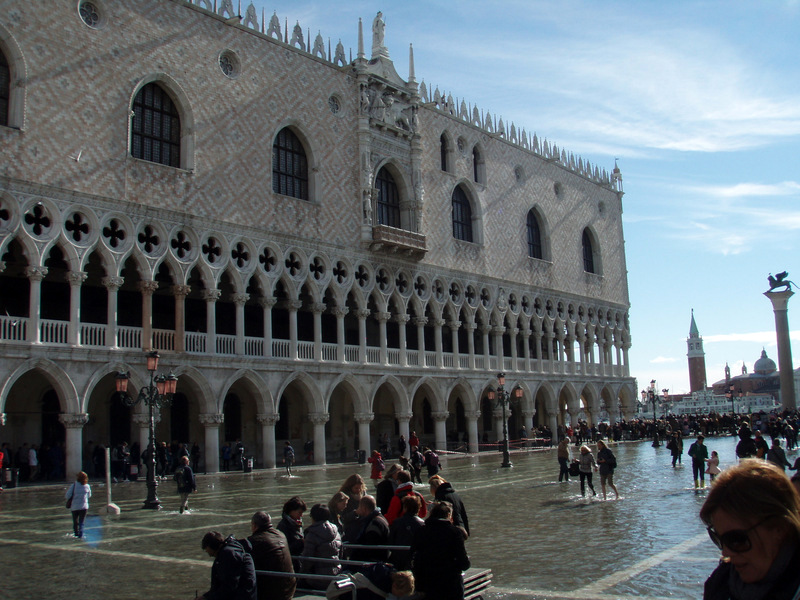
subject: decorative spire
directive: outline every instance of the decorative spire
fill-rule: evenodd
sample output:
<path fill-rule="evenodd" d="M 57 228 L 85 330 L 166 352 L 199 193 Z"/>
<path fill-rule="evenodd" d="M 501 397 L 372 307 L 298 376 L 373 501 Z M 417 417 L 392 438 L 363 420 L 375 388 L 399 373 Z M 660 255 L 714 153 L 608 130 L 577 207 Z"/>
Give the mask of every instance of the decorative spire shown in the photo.
<path fill-rule="evenodd" d="M 363 25 L 362 20 L 363 19 L 359 18 L 358 29 L 358 39 L 357 60 L 364 60 L 365 58 L 364 48 L 363 29 Z"/>
<path fill-rule="evenodd" d="M 409 83 L 416 83 L 415 74 L 414 56 L 413 49 L 413 44 L 409 44 Z"/>

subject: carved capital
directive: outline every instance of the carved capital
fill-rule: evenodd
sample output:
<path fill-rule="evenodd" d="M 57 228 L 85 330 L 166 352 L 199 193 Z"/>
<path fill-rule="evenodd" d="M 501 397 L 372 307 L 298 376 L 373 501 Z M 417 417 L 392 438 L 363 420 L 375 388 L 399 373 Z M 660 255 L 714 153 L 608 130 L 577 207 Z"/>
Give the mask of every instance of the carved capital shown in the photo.
<path fill-rule="evenodd" d="M 394 315 L 393 320 L 399 324 L 403 325 L 407 324 L 410 320 L 410 316 L 406 314 L 398 314 Z"/>
<path fill-rule="evenodd" d="M 191 287 L 188 285 L 173 285 L 171 289 L 172 294 L 177 297 L 186 297 L 191 291 Z"/>
<path fill-rule="evenodd" d="M 359 309 L 356 311 L 356 315 L 359 319 L 364 320 L 368 318 L 371 314 L 371 311 L 368 309 Z"/>
<path fill-rule="evenodd" d="M 303 305 L 302 301 L 298 300 L 289 300 L 284 304 L 286 304 L 286 308 L 290 311 L 298 311 Z"/>
<path fill-rule="evenodd" d="M 224 414 L 220 413 L 202 413 L 198 415 L 198 419 L 201 424 L 206 427 L 212 427 L 221 425 L 224 421 Z"/>
<path fill-rule="evenodd" d="M 491 327 L 491 333 L 495 334 L 496 335 L 501 335 L 505 334 L 506 328 L 502 326 Z"/>
<path fill-rule="evenodd" d="M 101 282 L 103 286 L 107 288 L 111 292 L 117 292 L 124 282 L 124 277 L 114 276 L 103 278 Z"/>
<path fill-rule="evenodd" d="M 518 330 L 520 329 L 515 327 L 510 329 L 509 332 L 512 337 L 514 337 L 518 335 L 520 330 Z"/>
<path fill-rule="evenodd" d="M 474 332 L 477 328 L 477 324 L 473 321 L 471 321 L 464 324 L 464 328 L 469 331 Z"/>
<path fill-rule="evenodd" d="M 323 425 L 328 422 L 330 417 L 328 413 L 310 413 L 308 416 L 309 421 L 316 426 L 317 425 Z"/>
<path fill-rule="evenodd" d="M 32 267 L 30 266 L 25 268 L 24 273 L 26 277 L 33 281 L 41 281 L 47 275 L 48 271 L 48 267 Z"/>
<path fill-rule="evenodd" d="M 77 287 L 81 286 L 83 282 L 87 279 L 88 273 L 81 271 L 71 271 L 66 274 L 66 279 L 71 287 Z"/>
<path fill-rule="evenodd" d="M 415 317 L 413 320 L 414 325 L 423 327 L 428 323 L 428 319 L 425 317 Z"/>
<path fill-rule="evenodd" d="M 464 414 L 465 418 L 469 419 L 470 420 L 475 420 L 479 419 L 482 415 L 482 412 L 479 410 L 474 410 L 472 411 L 465 411 Z"/>
<path fill-rule="evenodd" d="M 218 301 L 221 295 L 221 290 L 217 289 L 208 289 L 203 291 L 201 295 L 202 299 L 208 302 L 214 302 Z"/>
<path fill-rule="evenodd" d="M 398 421 L 403 422 L 409 422 L 413 416 L 413 413 L 397 412 L 396 414 L 395 412 L 395 417 Z"/>
<path fill-rule="evenodd" d="M 347 307 L 341 307 L 337 306 L 332 308 L 330 312 L 337 318 L 343 318 L 349 313 L 350 309 Z"/>
<path fill-rule="evenodd" d="M 269 309 L 271 310 L 277 302 L 277 298 L 265 298 L 261 297 L 258 301 L 262 308 Z"/>
<path fill-rule="evenodd" d="M 484 334 L 488 334 L 492 332 L 493 328 L 491 325 L 487 324 L 481 324 L 480 329 L 481 333 Z"/>
<path fill-rule="evenodd" d="M 134 413 L 132 416 L 132 422 L 137 425 L 141 428 L 148 427 L 149 425 L 149 418 L 148 414 L 142 413 Z M 154 419 L 155 421 L 157 422 L 161 419 Z"/>
<path fill-rule="evenodd" d="M 444 319 L 438 318 L 434 318 L 433 320 L 432 318 L 432 323 L 435 327 L 440 328 L 444 326 L 446 322 Z"/>
<path fill-rule="evenodd" d="M 447 411 L 435 411 L 431 413 L 431 417 L 436 421 L 446 421 L 449 416 L 450 413 Z"/>
<path fill-rule="evenodd" d="M 88 413 L 63 413 L 58 416 L 59 422 L 64 425 L 65 428 L 72 429 L 81 428 L 88 423 Z"/>
<path fill-rule="evenodd" d="M 237 293 L 235 294 L 231 294 L 230 299 L 236 306 L 243 306 L 250 299 L 250 295 L 246 293 Z"/>
<path fill-rule="evenodd" d="M 280 419 L 280 414 L 257 414 L 256 419 L 259 424 L 263 426 L 274 426 Z"/>
<path fill-rule="evenodd" d="M 376 311 L 374 315 L 376 320 L 381 323 L 385 323 L 389 321 L 391 318 L 391 313 L 387 312 Z"/>
<path fill-rule="evenodd" d="M 354 420 L 358 423 L 363 424 L 367 424 L 372 422 L 374 418 L 374 413 L 354 413 Z"/>
<path fill-rule="evenodd" d="M 521 330 L 523 337 L 528 338 L 529 338 L 532 332 L 531 329 L 530 329 L 526 327 Z"/>
<path fill-rule="evenodd" d="M 157 290 L 159 286 L 158 282 L 154 281 L 140 281 L 138 284 L 138 289 L 142 294 L 146 296 L 150 296 Z"/>
<path fill-rule="evenodd" d="M 447 324 L 450 329 L 454 331 L 456 331 L 461 327 L 462 323 L 463 322 L 459 321 L 455 320 L 456 321 L 449 321 Z"/>

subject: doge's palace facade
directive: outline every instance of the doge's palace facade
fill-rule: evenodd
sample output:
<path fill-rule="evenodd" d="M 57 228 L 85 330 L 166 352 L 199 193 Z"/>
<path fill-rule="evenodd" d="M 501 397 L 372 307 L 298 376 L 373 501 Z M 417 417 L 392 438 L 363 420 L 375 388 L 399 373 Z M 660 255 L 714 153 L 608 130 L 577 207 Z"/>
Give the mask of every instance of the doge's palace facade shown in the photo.
<path fill-rule="evenodd" d="M 157 439 L 200 443 L 205 471 L 218 471 L 220 446 L 241 439 L 261 466 L 274 466 L 284 440 L 314 441 L 317 464 L 375 446 L 378 436 L 417 433 L 426 444 L 444 449 L 449 439 L 466 440 L 471 451 L 502 436 L 501 412 L 487 399 L 500 371 L 524 393 L 511 404 L 510 431 L 539 425 L 555 429 L 584 413 L 591 422 L 602 412 L 631 418 L 637 397 L 627 361 L 630 340 L 620 171 L 607 172 L 481 109 L 417 81 L 410 49 L 408 80 L 400 78 L 384 42 L 382 15 L 359 25 L 355 57 L 275 15 L 257 14 L 251 5 L 240 18 L 229 0 L 95 0 L 91 2 L 8 0 L 0 22 L 0 442 L 66 445 L 68 474 L 85 467 L 87 443 L 147 442 L 145 408 L 127 409 L 114 394 L 115 373 L 129 371 L 134 389 L 149 382 L 143 350 L 158 349 L 162 368 L 179 376 L 174 403 L 158 414 Z"/>

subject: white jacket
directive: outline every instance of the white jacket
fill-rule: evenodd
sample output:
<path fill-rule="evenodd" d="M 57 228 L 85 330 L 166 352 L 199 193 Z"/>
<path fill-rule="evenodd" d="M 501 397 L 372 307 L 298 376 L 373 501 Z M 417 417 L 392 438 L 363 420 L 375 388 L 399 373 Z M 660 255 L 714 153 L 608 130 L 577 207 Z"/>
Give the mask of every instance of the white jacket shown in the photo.
<path fill-rule="evenodd" d="M 87 484 L 81 484 L 76 481 L 73 485 L 68 488 L 65 494 L 65 499 L 73 498 L 72 499 L 71 511 L 84 510 L 88 510 L 89 506 L 88 500 L 91 495 L 91 487 Z"/>

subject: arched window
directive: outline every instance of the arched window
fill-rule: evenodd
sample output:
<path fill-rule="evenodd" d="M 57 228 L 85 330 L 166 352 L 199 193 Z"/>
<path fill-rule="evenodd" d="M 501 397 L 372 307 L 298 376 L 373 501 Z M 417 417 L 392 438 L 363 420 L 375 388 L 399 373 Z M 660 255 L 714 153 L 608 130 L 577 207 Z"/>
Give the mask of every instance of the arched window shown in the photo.
<path fill-rule="evenodd" d="M 530 210 L 527 216 L 527 229 L 528 251 L 529 257 L 540 259 L 544 259 L 541 232 L 539 222 L 533 210 Z"/>
<path fill-rule="evenodd" d="M 401 228 L 400 209 L 399 192 L 391 173 L 384 167 L 379 172 L 376 179 L 376 186 L 378 190 L 377 209 L 377 222 L 381 225 L 385 225 L 396 228 Z"/>
<path fill-rule="evenodd" d="M 141 88 L 134 99 L 133 106 L 134 113 L 132 126 L 131 153 L 133 157 L 173 167 L 180 167 L 181 125 L 177 107 L 163 88 L 156 83 L 149 83 Z"/>
<path fill-rule="evenodd" d="M 280 194 L 305 200 L 309 200 L 308 171 L 308 163 L 305 150 L 298 137 L 288 128 L 284 128 L 279 132 L 274 141 L 273 148 L 273 191 Z"/>
<path fill-rule="evenodd" d="M 457 239 L 469 242 L 473 242 L 472 218 L 472 212 L 470 203 L 463 189 L 458 185 L 454 190 L 452 197 L 452 208 L 453 236 Z"/>
<path fill-rule="evenodd" d="M 481 179 L 480 166 L 482 162 L 481 158 L 480 153 L 477 147 L 474 147 L 472 152 L 473 158 L 473 177 L 474 181 L 480 183 Z"/>
<path fill-rule="evenodd" d="M 440 150 L 441 170 L 447 172 L 448 170 L 448 161 L 449 147 L 447 138 L 445 134 L 442 134 L 440 138 Z"/>
<path fill-rule="evenodd" d="M 0 125 L 4 126 L 8 126 L 9 122 L 9 110 L 11 85 L 10 70 L 7 58 L 4 53 L 0 50 Z"/>
<path fill-rule="evenodd" d="M 584 271 L 590 273 L 596 273 L 595 268 L 594 254 L 593 243 L 588 228 L 583 230 L 582 241 Z"/>

